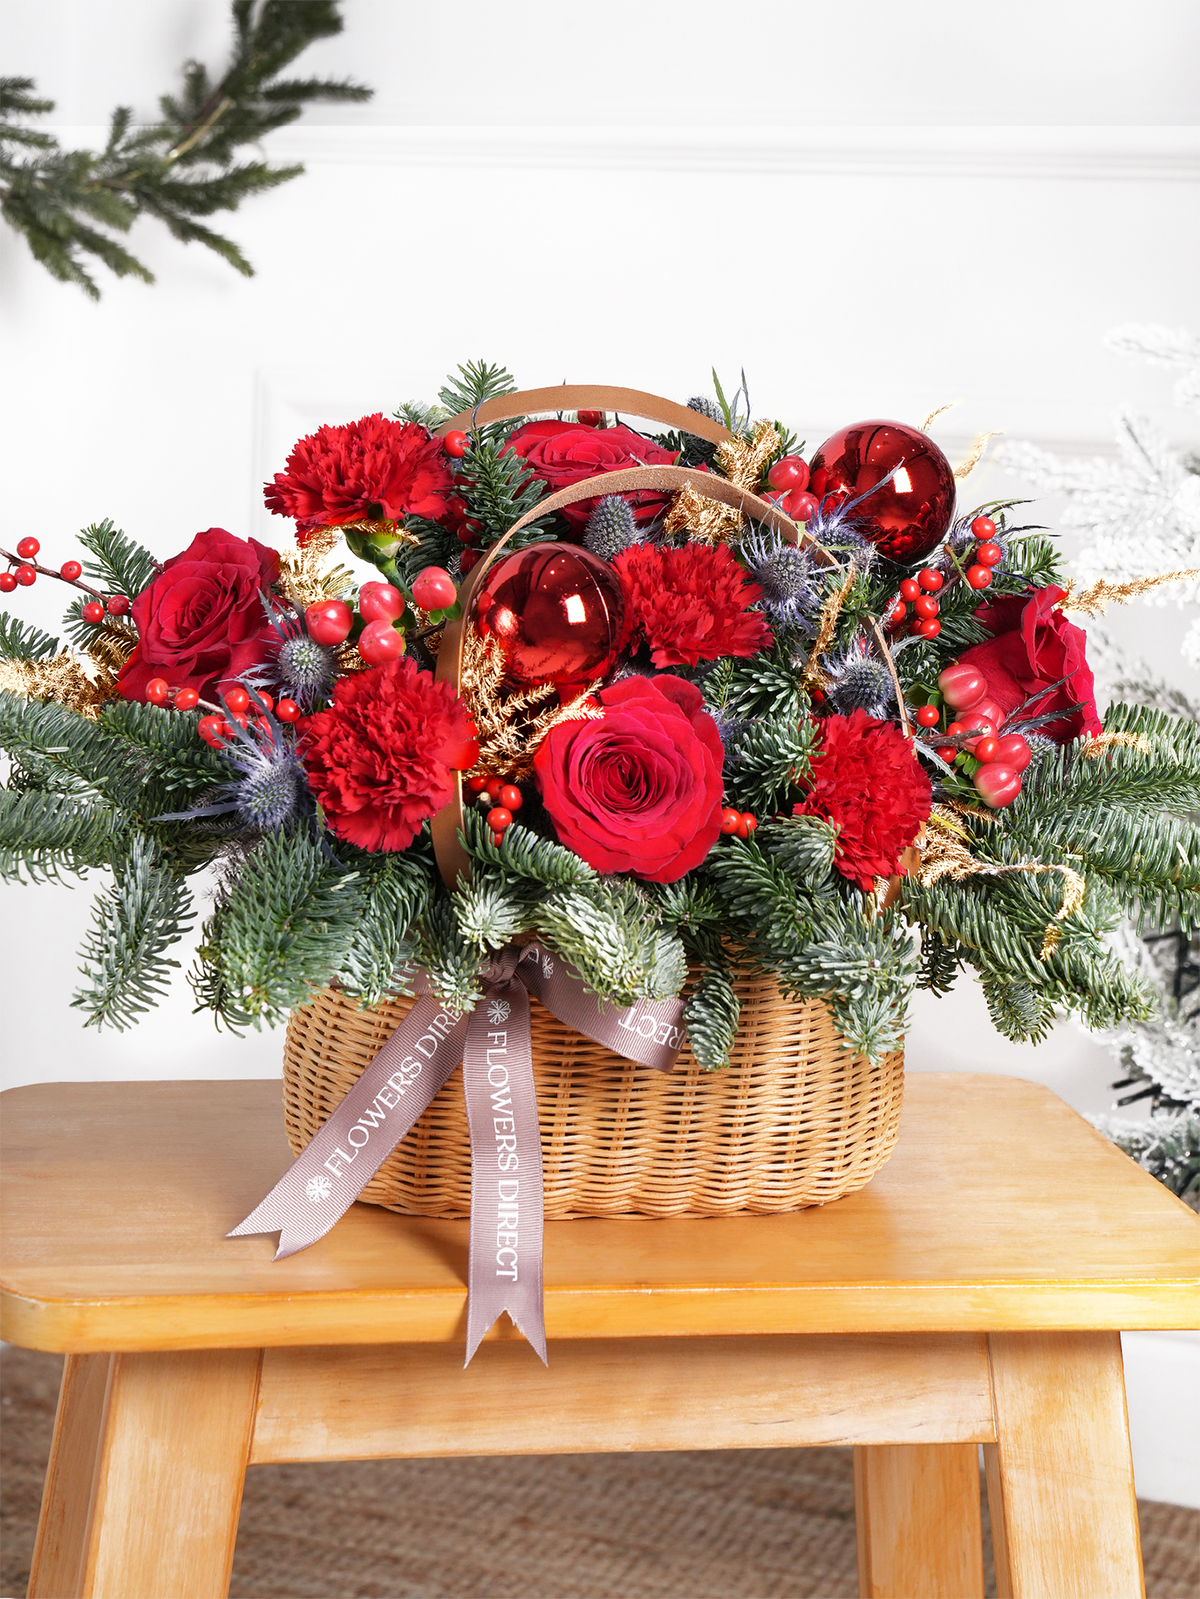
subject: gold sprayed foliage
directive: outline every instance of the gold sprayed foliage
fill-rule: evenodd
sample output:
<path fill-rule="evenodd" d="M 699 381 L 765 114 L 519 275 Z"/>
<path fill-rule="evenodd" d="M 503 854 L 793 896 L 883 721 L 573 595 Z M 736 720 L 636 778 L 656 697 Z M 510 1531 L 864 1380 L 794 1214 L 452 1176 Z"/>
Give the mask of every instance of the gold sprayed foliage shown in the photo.
<path fill-rule="evenodd" d="M 559 703 L 555 686 L 547 684 L 505 695 L 502 689 L 505 662 L 493 639 L 483 639 L 473 627 L 466 628 L 459 691 L 469 707 L 478 730 L 480 754 L 471 774 L 505 775 L 516 783 L 530 774 L 536 749 L 552 728 L 569 721 L 597 719 L 604 713 L 590 697 L 603 681 L 597 678 L 580 697 L 566 704 Z"/>
<path fill-rule="evenodd" d="M 714 543 L 740 536 L 743 518 L 735 509 L 703 497 L 689 485 L 674 494 L 664 522 L 666 532 L 687 531 L 693 540 Z M 716 447 L 716 463 L 723 476 L 736 487 L 750 493 L 756 493 L 764 470 L 780 447 L 781 439 L 773 424 L 765 419 L 757 422 L 750 440 L 736 439 L 723 442 Z"/>
<path fill-rule="evenodd" d="M 354 574 L 347 568 L 340 565 L 327 569 L 325 564 L 340 540 L 341 528 L 322 528 L 315 531 L 303 546 L 282 552 L 280 558 L 280 588 L 284 595 L 302 610 L 309 605 L 340 596 L 354 585 Z"/>
<path fill-rule="evenodd" d="M 1186 569 L 1175 572 L 1141 577 L 1118 583 L 1105 579 L 1099 579 L 1085 588 L 1077 590 L 1073 581 L 1068 584 L 1063 598 L 1059 601 L 1058 608 L 1065 613 L 1075 612 L 1094 617 L 1100 615 L 1109 603 L 1125 603 L 1163 585 L 1180 581 L 1190 581 L 1200 578 L 1200 569 Z"/>
<path fill-rule="evenodd" d="M 68 651 L 63 651 L 50 661 L 36 661 L 8 659 L 0 660 L 0 688 L 18 694 L 27 699 L 36 699 L 60 704 L 91 719 L 95 719 L 102 704 L 114 696 L 115 674 L 103 670 L 94 678 L 87 673 L 81 660 Z"/>

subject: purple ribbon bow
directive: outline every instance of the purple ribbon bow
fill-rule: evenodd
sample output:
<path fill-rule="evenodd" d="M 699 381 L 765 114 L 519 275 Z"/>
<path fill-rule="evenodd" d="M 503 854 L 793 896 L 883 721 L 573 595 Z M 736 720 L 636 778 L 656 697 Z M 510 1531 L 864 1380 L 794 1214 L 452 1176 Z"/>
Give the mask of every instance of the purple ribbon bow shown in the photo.
<path fill-rule="evenodd" d="M 502 950 L 482 975 L 483 996 L 471 1013 L 455 1014 L 426 993 L 420 997 L 356 1083 L 280 1181 L 229 1237 L 280 1231 L 276 1260 L 308 1247 L 332 1229 L 462 1061 L 472 1169 L 466 1363 L 504 1310 L 546 1363 L 543 1293 L 543 1178 L 529 1018 L 530 993 L 563 1022 L 629 1060 L 669 1072 L 683 1043 L 682 1002 L 674 999 L 618 1008 L 599 1001 L 567 964 L 536 941 Z"/>

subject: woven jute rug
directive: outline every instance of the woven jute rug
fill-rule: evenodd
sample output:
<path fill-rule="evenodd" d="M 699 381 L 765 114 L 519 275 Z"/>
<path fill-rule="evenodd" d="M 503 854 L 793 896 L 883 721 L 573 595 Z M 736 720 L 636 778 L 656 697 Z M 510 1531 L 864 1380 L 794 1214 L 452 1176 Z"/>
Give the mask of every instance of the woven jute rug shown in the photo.
<path fill-rule="evenodd" d="M 232 1599 L 836 1599 L 857 1594 L 850 1450 L 820 1449 L 353 1463 L 252 1467 L 248 1473 L 231 1589 Z M 0 1362 L 0 1485 L 3 1489 L 0 1558 L 0 1592 L 8 1599 L 24 1595 L 58 1388 L 60 1358 L 8 1349 Z M 1195 1599 L 1200 1590 L 1200 1512 L 1143 1501 L 1139 1505 L 1149 1599 Z"/>

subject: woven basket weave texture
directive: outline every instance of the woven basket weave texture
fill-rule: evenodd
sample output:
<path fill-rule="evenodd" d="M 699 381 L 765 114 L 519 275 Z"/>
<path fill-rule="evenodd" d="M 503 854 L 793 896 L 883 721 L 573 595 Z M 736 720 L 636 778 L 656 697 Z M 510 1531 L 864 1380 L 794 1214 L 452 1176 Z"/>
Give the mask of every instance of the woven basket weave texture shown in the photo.
<path fill-rule="evenodd" d="M 824 1004 L 786 1000 L 768 978 L 740 978 L 741 1020 L 730 1068 L 703 1072 L 686 1047 L 670 1075 L 632 1063 L 575 1032 L 531 999 L 532 1044 L 543 1156 L 546 1218 L 557 1219 L 621 1215 L 710 1216 L 742 1211 L 776 1213 L 829 1202 L 865 1185 L 889 1155 L 897 1135 L 903 1086 L 903 1054 L 894 1054 L 875 1067 L 844 1050 Z M 335 990 L 326 990 L 290 1018 L 285 1049 L 285 1121 L 291 1149 L 298 1154 L 346 1094 L 414 1002 L 398 996 L 369 1011 Z M 405 1214 L 464 1219 L 470 1214 L 470 1153 L 461 1072 L 456 1071 L 359 1197 Z"/>

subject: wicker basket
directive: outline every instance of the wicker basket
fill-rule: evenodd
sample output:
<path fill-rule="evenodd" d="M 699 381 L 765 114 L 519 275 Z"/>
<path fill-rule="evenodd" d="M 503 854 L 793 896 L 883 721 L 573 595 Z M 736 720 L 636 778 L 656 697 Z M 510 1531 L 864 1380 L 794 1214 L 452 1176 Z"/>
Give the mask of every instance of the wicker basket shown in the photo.
<path fill-rule="evenodd" d="M 739 1211 L 776 1213 L 829 1202 L 865 1185 L 890 1154 L 896 1140 L 903 1088 L 903 1054 L 897 1052 L 875 1067 L 843 1049 L 824 1004 L 784 1000 L 768 978 L 743 978 L 737 983 L 742 1018 L 730 1068 L 712 1073 L 699 1069 L 686 1046 L 671 1075 L 632 1063 L 576 1033 L 531 999 L 531 1024 L 548 1219 L 628 1215 L 719 1215 Z M 291 1016 L 285 1047 L 285 1109 L 288 1140 L 298 1154 L 335 1108 L 409 1009 L 412 1000 L 396 997 L 369 1011 L 329 989 Z M 465 1219 L 470 1213 L 470 1155 L 461 1073 L 456 1071 L 359 1197 L 406 1214 Z"/>

